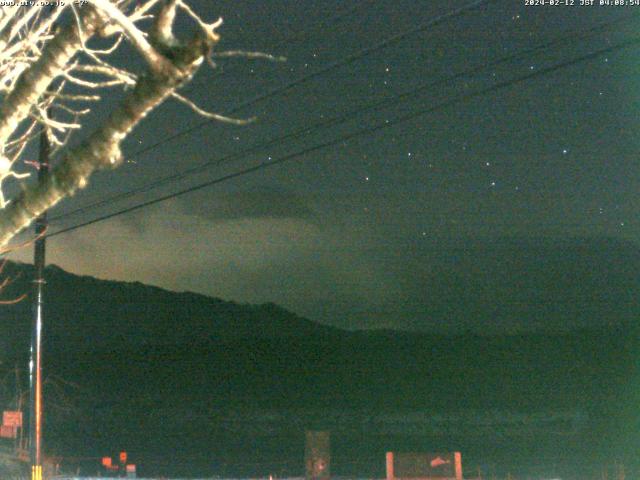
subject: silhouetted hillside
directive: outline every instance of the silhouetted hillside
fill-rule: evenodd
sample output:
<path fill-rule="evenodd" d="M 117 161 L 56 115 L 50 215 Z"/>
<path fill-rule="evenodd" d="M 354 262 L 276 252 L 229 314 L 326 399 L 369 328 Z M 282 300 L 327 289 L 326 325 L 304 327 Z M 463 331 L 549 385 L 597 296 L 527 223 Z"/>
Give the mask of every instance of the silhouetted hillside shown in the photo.
<path fill-rule="evenodd" d="M 499 245 L 451 247 L 447 256 L 441 251 L 436 270 L 441 283 L 423 286 L 435 300 L 430 315 L 470 314 L 485 318 L 494 313 L 505 326 L 528 320 L 548 331 L 505 335 L 464 332 L 449 336 L 387 330 L 350 332 L 319 325 L 273 305 L 241 305 L 190 293 L 175 293 L 137 283 L 114 282 L 75 276 L 54 267 L 47 268 L 45 353 L 47 449 L 66 455 L 93 457 L 125 447 L 137 460 L 143 474 L 301 474 L 304 428 L 331 429 L 336 458 L 335 472 L 382 475 L 384 451 L 390 449 L 461 450 L 468 461 L 525 462 L 533 457 L 558 456 L 568 462 L 585 462 L 609 455 L 632 459 L 639 438 L 638 311 L 636 296 L 640 258 L 632 245 L 599 241 L 543 245 L 509 241 Z M 26 364 L 31 306 L 26 302 L 2 308 L 1 367 Z M 5 296 L 28 291 L 31 266 L 10 264 L 6 272 L 17 279 Z M 568 326 L 589 325 L 593 328 L 561 328 L 565 318 Z M 354 458 L 367 464 L 355 467 Z"/>
<path fill-rule="evenodd" d="M 274 304 L 244 305 L 187 292 L 177 293 L 135 282 L 131 283 L 101 280 L 87 276 L 77 276 L 66 272 L 55 266 L 49 266 L 46 270 L 45 307 L 46 322 L 44 340 L 48 350 L 107 349 L 129 346 L 189 344 L 246 337 L 279 337 L 332 334 L 337 330 L 304 319 Z M 27 348 L 32 304 L 27 300 L 17 304 L 3 307 L 0 313 L 2 323 L 9 333 L 0 337 L 0 352 Z M 17 279 L 4 294 L 3 298 L 11 298 L 32 290 L 33 266 L 10 263 L 5 270 L 8 276 Z"/>

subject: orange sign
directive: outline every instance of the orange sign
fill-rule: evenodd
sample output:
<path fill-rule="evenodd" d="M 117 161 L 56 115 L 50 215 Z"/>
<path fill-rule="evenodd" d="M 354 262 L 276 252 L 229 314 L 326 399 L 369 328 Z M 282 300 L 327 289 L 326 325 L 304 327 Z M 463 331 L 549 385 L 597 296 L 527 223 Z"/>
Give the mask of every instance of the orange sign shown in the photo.
<path fill-rule="evenodd" d="M 2 424 L 5 426 L 22 427 L 22 411 L 3 411 L 3 420 Z"/>
<path fill-rule="evenodd" d="M 121 451 L 119 455 L 119 460 L 121 464 L 126 464 L 127 460 L 127 455 L 126 451 Z"/>

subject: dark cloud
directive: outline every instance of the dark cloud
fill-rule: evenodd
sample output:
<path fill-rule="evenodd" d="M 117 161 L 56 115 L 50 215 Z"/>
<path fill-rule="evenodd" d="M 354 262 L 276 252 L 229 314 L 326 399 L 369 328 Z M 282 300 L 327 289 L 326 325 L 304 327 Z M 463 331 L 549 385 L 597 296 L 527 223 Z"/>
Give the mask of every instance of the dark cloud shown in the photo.
<path fill-rule="evenodd" d="M 441 109 L 408 122 L 315 151 L 315 146 L 360 128 L 437 105 L 456 96 L 519 76 L 593 50 L 595 44 L 613 45 L 636 27 L 629 21 L 601 33 L 601 41 L 567 42 L 477 75 L 411 95 L 382 111 L 369 110 L 345 125 L 336 125 L 290 142 L 274 142 L 245 156 L 242 150 L 383 98 L 549 41 L 564 32 L 581 32 L 612 19 L 613 10 L 593 8 L 533 9 L 517 3 L 489 7 L 415 35 L 237 112 L 238 116 L 259 116 L 259 121 L 245 127 L 209 123 L 181 137 L 171 136 L 201 123 L 199 118 L 170 102 L 154 113 L 128 140 L 126 156 L 166 138 L 174 138 L 118 170 L 97 175 L 88 188 L 59 207 L 71 209 L 195 167 L 198 173 L 106 207 L 112 211 L 305 149 L 307 153 L 288 162 L 52 239 L 48 248 L 49 260 L 71 271 L 106 278 L 142 281 L 177 290 L 191 290 L 236 301 L 276 302 L 310 318 L 347 327 L 393 326 L 406 328 L 453 329 L 541 325 L 559 315 L 509 309 L 511 297 L 531 304 L 530 287 L 521 283 L 521 297 L 509 285 L 509 277 L 529 268 L 542 286 L 556 262 L 554 255 L 540 257 L 542 266 L 516 264 L 529 249 L 497 255 L 469 247 L 470 239 L 490 245 L 506 237 L 555 239 L 607 237 L 637 241 L 640 235 L 637 194 L 640 185 L 634 124 L 638 108 L 637 83 L 631 79 L 638 52 L 621 51 Z M 396 1 L 370 3 L 323 30 L 317 22 L 355 6 L 357 2 L 194 1 L 194 7 L 209 19 L 224 15 L 223 47 L 275 51 L 288 57 L 288 63 L 224 61 L 224 74 L 201 73 L 185 91 L 203 106 L 224 113 L 244 102 L 308 74 L 465 3 Z M 580 323 L 575 309 L 564 318 Z M 460 256 L 460 245 L 476 253 Z M 594 317 L 601 311 L 581 304 Z M 96 211 L 78 216 L 78 220 L 91 218 Z M 31 260 L 28 250 L 20 258 Z"/>
<path fill-rule="evenodd" d="M 179 207 L 183 213 L 198 216 L 208 220 L 217 221 L 225 221 L 256 218 L 291 219 L 297 219 L 313 223 L 317 221 L 316 215 L 303 195 L 281 189 L 262 187 L 256 190 L 246 191 L 222 192 L 214 190 L 199 192 L 178 200 Z"/>

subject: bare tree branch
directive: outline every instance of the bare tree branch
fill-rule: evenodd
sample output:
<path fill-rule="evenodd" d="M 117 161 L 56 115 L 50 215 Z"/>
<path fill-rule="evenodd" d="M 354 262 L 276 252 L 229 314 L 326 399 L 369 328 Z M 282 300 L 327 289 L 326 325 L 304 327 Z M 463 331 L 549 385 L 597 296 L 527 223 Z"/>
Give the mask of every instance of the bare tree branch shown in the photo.
<path fill-rule="evenodd" d="M 110 70 L 104 64 L 95 73 L 117 74 L 129 83 L 135 82 L 133 90 L 126 95 L 121 105 L 114 110 L 106 121 L 78 146 L 61 152 L 58 162 L 45 181 L 25 188 L 15 199 L 0 212 L 0 245 L 4 245 L 18 232 L 44 211 L 86 185 L 90 176 L 95 170 L 117 166 L 123 160 L 120 148 L 121 142 L 144 117 L 166 99 L 174 95 L 177 88 L 190 79 L 209 54 L 218 37 L 214 30 L 220 22 L 209 24 L 198 21 L 202 33 L 188 43 L 179 43 L 170 31 L 175 13 L 176 2 L 170 1 L 159 11 L 153 28 L 156 33 L 153 47 L 119 9 L 106 0 L 92 0 L 93 4 L 120 26 L 149 64 L 149 71 L 136 79 Z M 95 33 L 105 20 L 95 16 L 84 16 L 83 25 L 76 25 L 65 33 L 67 38 L 64 42 L 57 39 L 52 40 L 43 53 L 58 58 L 55 74 L 87 88 L 91 85 L 79 82 L 64 69 L 62 58 L 67 64 L 72 58 L 71 48 L 75 52 L 83 46 L 82 34 L 87 30 Z M 77 124 L 51 120 L 41 111 L 39 120 L 52 130 L 62 131 L 76 128 Z M 54 74 L 41 74 L 40 82 L 30 88 L 42 88 L 41 95 L 45 92 Z M 203 115 L 214 115 L 204 111 L 183 96 L 177 97 Z M 38 98 L 30 91 L 24 93 L 25 101 L 35 106 Z M 54 49 L 53 54 L 49 46 L 54 42 L 70 49 L 63 54 Z M 30 69 L 42 69 L 39 62 Z M 240 122 L 217 115 L 222 120 Z M 56 92 L 54 98 L 66 98 Z M 188 8 L 190 16 L 195 14 Z M 0 142 L 2 129 L 0 121 Z M 3 177 L 0 169 L 0 182 Z"/>
<path fill-rule="evenodd" d="M 33 105 L 36 105 L 54 79 L 63 73 L 66 66 L 81 47 L 80 29 L 78 25 L 72 24 L 58 33 L 46 46 L 38 60 L 28 69 L 21 74 L 14 88 L 4 100 L 0 108 L 0 146 L 3 146 L 18 127 L 19 123 L 26 118 Z M 83 18 L 84 33 L 93 33 L 103 23 L 93 9 L 85 8 Z"/>
<path fill-rule="evenodd" d="M 277 56 L 270 54 L 262 52 L 251 51 L 237 50 L 229 50 L 227 51 L 212 53 L 211 58 L 224 58 L 241 57 L 251 59 L 263 59 L 271 61 L 280 62 L 286 62 L 286 57 L 282 56 Z"/>
<path fill-rule="evenodd" d="M 205 60 L 211 61 L 213 47 L 220 40 L 216 31 L 223 19 L 208 24 L 183 0 L 150 0 L 139 2 L 109 0 L 89 0 L 90 5 L 80 8 L 57 9 L 53 12 L 40 8 L 0 9 L 0 104 L 0 248 L 40 214 L 86 185 L 92 173 L 99 169 L 116 167 L 122 162 L 121 143 L 138 123 L 166 99 L 175 98 L 200 116 L 243 126 L 254 119 L 234 119 L 208 111 L 176 91 L 190 80 Z M 36 125 L 41 125 L 54 148 L 55 155 L 50 173 L 43 181 L 22 184 L 20 193 L 10 201 L 5 201 L 1 183 L 7 179 L 19 180 L 30 175 L 12 170 L 28 144 L 36 139 Z M 82 117 L 90 112 L 89 104 L 100 100 L 102 89 L 121 86 L 125 95 L 101 125 L 72 148 L 67 145 L 73 132 L 82 131 Z M 110 55 L 122 44 L 124 38 L 147 65 L 145 73 L 134 73 L 112 64 Z M 182 14 L 195 23 L 199 33 L 189 41 L 182 41 L 173 34 L 174 22 L 178 14 Z M 282 58 L 261 53 L 233 50 L 219 53 L 218 57 L 240 56 L 281 61 Z M 104 39 L 114 35 L 118 36 L 110 47 L 95 44 L 97 35 Z M 151 17 L 153 21 L 146 32 L 138 26 Z M 59 18 L 64 18 L 67 26 L 54 29 Z M 51 115 L 52 110 L 57 112 L 55 120 Z"/>
<path fill-rule="evenodd" d="M 237 125 L 246 125 L 255 121 L 255 117 L 247 119 L 237 119 L 218 114 L 211 112 L 206 111 L 197 106 L 194 102 L 180 94 L 174 91 L 171 95 L 176 99 L 190 108 L 196 113 L 203 117 L 212 119 L 217 120 L 221 122 L 226 123 Z"/>
<path fill-rule="evenodd" d="M 156 51 L 154 47 L 147 41 L 144 35 L 126 15 L 117 7 L 108 0 L 90 0 L 94 5 L 103 12 L 118 25 L 147 62 L 151 70 L 161 74 L 166 69 L 170 69 L 174 67 L 169 61 Z"/>

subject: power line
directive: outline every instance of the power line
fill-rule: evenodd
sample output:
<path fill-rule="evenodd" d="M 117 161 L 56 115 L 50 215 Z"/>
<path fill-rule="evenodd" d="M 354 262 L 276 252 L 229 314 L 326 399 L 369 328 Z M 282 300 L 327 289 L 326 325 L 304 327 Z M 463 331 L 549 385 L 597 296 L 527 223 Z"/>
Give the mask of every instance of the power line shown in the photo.
<path fill-rule="evenodd" d="M 246 107 L 251 106 L 273 96 L 278 95 L 336 69 L 350 64 L 369 55 L 401 41 L 413 34 L 420 32 L 476 10 L 498 0 L 477 0 L 465 6 L 435 17 L 428 21 L 414 28 L 403 31 L 387 38 L 378 43 L 360 50 L 340 60 L 335 61 L 316 71 L 301 77 L 237 105 L 227 112 L 226 115 L 232 115 Z M 207 120 L 176 133 L 133 153 L 129 158 L 135 158 L 175 139 L 195 131 L 205 126 L 215 122 L 215 120 Z"/>
<path fill-rule="evenodd" d="M 453 75 L 420 85 L 408 91 L 366 104 L 332 118 L 293 131 L 287 134 L 252 146 L 246 149 L 226 155 L 220 158 L 208 161 L 202 164 L 162 178 L 133 189 L 90 204 L 52 218 L 53 221 L 68 217 L 144 192 L 151 190 L 168 183 L 180 180 L 188 176 L 228 161 L 236 159 L 274 145 L 279 145 L 283 142 L 293 140 L 312 133 L 316 130 L 345 122 L 365 112 L 380 110 L 399 101 L 406 101 L 428 89 L 475 75 L 499 65 L 517 60 L 547 49 L 559 43 L 565 43 L 568 39 L 577 40 L 588 38 L 621 22 L 636 18 L 640 15 L 620 17 L 610 22 L 603 23 L 586 30 L 579 31 L 579 35 L 574 31 L 562 35 L 554 39 L 536 46 L 500 58 L 492 62 L 480 64 Z"/>
<path fill-rule="evenodd" d="M 240 177 L 244 176 L 257 171 L 278 165 L 285 162 L 364 135 L 368 135 L 393 126 L 413 120 L 423 115 L 447 108 L 461 102 L 485 95 L 530 80 L 598 57 L 640 43 L 640 36 L 633 39 L 580 56 L 517 78 L 498 83 L 490 87 L 466 94 L 431 107 L 406 114 L 351 133 L 346 134 L 329 141 L 318 144 L 283 156 L 273 161 L 246 168 L 199 184 L 188 188 L 125 208 L 63 229 L 47 235 L 46 237 L 51 237 L 65 233 L 131 212 L 158 203 Z"/>
<path fill-rule="evenodd" d="M 388 127 L 414 119 L 422 115 L 446 108 L 460 102 L 483 95 L 562 69 L 635 44 L 640 41 L 640 36 L 631 40 L 584 55 L 529 74 L 516 79 L 505 81 L 473 93 L 465 94 L 427 109 L 417 111 L 397 118 L 393 120 L 382 122 L 372 127 L 364 128 L 329 141 L 284 156 L 270 162 L 261 164 L 238 171 L 158 198 L 137 204 L 55 232 L 48 235 L 49 237 L 64 233 L 126 213 L 195 191 L 267 168 L 293 159 L 363 135 L 371 134 Z"/>

